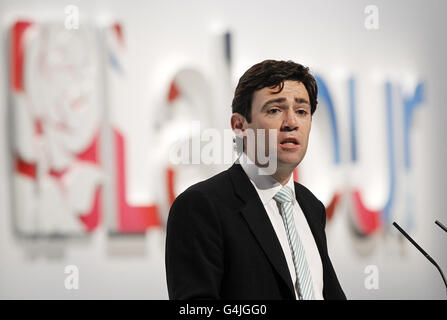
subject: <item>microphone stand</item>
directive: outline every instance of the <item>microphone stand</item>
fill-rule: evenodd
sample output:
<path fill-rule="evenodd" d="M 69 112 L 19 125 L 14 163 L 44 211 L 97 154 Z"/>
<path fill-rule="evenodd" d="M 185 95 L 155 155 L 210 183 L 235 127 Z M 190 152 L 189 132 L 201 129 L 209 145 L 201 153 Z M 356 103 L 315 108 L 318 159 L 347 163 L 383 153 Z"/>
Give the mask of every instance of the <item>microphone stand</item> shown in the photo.
<path fill-rule="evenodd" d="M 445 227 L 442 223 L 437 220 L 434 222 L 441 228 L 445 231 L 447 232 L 447 227 Z"/>
<path fill-rule="evenodd" d="M 411 242 L 427 259 L 437 268 L 441 275 L 443 280 L 446 287 L 446 295 L 447 293 L 447 282 L 445 277 L 441 269 L 437 263 L 412 239 L 396 222 L 393 222 L 393 226 L 394 226 Z M 447 231 L 444 226 L 437 221 L 436 223 L 442 228 Z"/>

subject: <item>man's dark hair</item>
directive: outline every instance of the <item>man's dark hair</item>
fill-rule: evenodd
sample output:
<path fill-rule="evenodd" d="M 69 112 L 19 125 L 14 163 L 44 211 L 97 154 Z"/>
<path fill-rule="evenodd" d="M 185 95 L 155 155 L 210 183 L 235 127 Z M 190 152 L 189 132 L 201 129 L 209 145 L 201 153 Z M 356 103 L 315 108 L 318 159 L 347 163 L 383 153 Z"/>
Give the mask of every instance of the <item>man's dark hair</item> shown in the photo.
<path fill-rule="evenodd" d="M 286 61 L 266 60 L 254 65 L 242 75 L 236 88 L 232 104 L 232 112 L 241 114 L 246 118 L 248 122 L 251 122 L 251 107 L 254 92 L 266 87 L 273 88 L 279 86 L 277 93 L 281 92 L 284 85 L 284 81 L 289 80 L 294 80 L 303 83 L 308 93 L 310 101 L 312 116 L 316 109 L 318 89 L 317 83 L 315 79 L 309 72 L 310 69 L 292 61 Z"/>

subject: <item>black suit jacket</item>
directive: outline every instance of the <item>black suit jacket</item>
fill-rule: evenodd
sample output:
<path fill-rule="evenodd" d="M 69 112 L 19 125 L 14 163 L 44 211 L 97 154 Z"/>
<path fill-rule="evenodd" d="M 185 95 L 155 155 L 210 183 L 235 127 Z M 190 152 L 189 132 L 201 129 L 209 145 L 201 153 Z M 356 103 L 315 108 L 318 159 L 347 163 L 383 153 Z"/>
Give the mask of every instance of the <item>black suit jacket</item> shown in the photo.
<path fill-rule="evenodd" d="M 166 271 L 169 299 L 295 299 L 294 288 L 283 251 L 263 205 L 254 187 L 240 165 L 236 163 L 227 170 L 209 179 L 193 185 L 177 197 L 170 209 L 167 226 L 166 251 Z M 296 198 L 306 218 L 318 248 L 323 267 L 323 295 L 325 299 L 346 299 L 328 255 L 325 231 L 326 214 L 324 206 L 310 191 L 299 183 L 295 183 Z"/>

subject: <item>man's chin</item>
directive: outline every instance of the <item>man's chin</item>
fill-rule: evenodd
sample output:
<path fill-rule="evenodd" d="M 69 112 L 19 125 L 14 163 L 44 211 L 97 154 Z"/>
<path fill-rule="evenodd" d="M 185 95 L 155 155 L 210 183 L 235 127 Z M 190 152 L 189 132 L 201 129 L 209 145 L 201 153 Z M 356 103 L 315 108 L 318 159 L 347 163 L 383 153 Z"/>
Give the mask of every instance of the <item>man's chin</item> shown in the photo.
<path fill-rule="evenodd" d="M 298 164 L 302 161 L 299 159 L 284 159 L 278 158 L 277 163 L 279 168 L 280 167 L 287 168 L 291 168 L 293 169 L 298 166 Z"/>

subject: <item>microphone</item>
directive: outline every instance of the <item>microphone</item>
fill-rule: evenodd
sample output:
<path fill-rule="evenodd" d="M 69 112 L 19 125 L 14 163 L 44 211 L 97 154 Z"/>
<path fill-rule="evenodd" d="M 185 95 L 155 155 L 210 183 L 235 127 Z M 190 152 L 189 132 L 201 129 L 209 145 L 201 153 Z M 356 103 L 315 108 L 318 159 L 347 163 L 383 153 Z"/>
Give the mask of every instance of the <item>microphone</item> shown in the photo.
<path fill-rule="evenodd" d="M 445 231 L 447 232 L 447 227 L 445 227 L 442 223 L 437 220 L 434 222 Z"/>
<path fill-rule="evenodd" d="M 395 222 L 393 222 L 393 226 L 397 228 L 416 248 L 436 267 L 440 273 L 446 287 L 446 291 L 447 289 L 447 282 L 445 277 L 441 269 L 437 263 L 432 259 L 428 253 L 423 250 L 404 230 Z M 444 230 L 445 226 L 442 226 Z M 447 295 L 447 290 L 446 293 Z"/>

